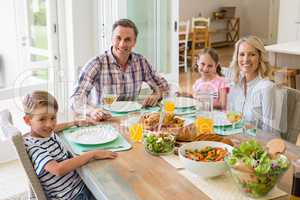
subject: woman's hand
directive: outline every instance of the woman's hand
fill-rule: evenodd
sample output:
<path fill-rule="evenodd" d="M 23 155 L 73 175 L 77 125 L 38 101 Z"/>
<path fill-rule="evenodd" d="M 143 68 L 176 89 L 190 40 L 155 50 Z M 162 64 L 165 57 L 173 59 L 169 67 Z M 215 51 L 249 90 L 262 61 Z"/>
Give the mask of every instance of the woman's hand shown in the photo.
<path fill-rule="evenodd" d="M 94 110 L 90 112 L 90 116 L 93 120 L 98 121 L 103 121 L 108 119 L 112 117 L 111 114 L 101 109 L 94 109 Z"/>

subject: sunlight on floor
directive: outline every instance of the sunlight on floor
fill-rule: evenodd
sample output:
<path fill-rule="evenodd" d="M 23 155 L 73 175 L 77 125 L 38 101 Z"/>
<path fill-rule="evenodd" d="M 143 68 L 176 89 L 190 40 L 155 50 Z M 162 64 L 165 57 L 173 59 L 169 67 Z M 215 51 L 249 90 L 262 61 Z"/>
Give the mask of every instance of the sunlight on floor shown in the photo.
<path fill-rule="evenodd" d="M 12 161 L 5 163 L 0 164 L 0 199 L 10 199 L 10 197 L 21 194 L 27 191 L 27 187 L 28 185 L 26 179 L 25 173 L 19 161 L 15 160 L 16 161 Z"/>

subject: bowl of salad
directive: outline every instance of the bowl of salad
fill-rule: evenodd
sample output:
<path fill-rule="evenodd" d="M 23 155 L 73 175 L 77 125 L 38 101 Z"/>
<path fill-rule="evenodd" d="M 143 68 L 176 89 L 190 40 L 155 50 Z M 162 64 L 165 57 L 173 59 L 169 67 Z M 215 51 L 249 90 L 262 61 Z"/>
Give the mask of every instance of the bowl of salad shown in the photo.
<path fill-rule="evenodd" d="M 165 131 L 157 132 L 152 131 L 148 131 L 144 134 L 143 139 L 144 146 L 146 151 L 151 154 L 156 156 L 163 155 L 167 155 L 172 154 L 174 150 L 175 144 L 176 139 L 174 135 L 170 133 Z"/>
<path fill-rule="evenodd" d="M 229 169 L 224 160 L 224 158 L 232 151 L 233 147 L 224 143 L 212 141 L 195 141 L 197 142 L 192 142 L 182 145 L 179 149 L 178 154 L 183 165 L 186 169 L 199 176 L 206 178 L 218 176 L 223 174 Z"/>
<path fill-rule="evenodd" d="M 286 156 L 282 154 L 279 154 L 274 157 L 270 156 L 268 152 L 255 140 L 250 140 L 240 144 L 240 146 L 232 150 L 232 154 L 225 158 L 225 162 L 229 165 L 232 176 L 239 187 L 243 193 L 250 197 L 256 198 L 265 196 L 270 191 L 271 191 L 278 181 L 281 176 L 286 172 L 289 167 L 290 163 Z"/>

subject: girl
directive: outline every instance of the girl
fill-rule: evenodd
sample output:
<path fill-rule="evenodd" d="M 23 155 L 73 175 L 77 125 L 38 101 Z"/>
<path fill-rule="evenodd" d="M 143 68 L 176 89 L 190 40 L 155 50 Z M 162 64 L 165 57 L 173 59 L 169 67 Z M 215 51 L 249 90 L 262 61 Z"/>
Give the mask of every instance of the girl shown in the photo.
<path fill-rule="evenodd" d="M 200 74 L 200 78 L 194 83 L 192 89 L 194 94 L 183 93 L 180 95 L 187 96 L 192 96 L 197 99 L 197 94 L 201 93 L 201 92 L 213 94 L 213 104 L 214 108 L 219 109 L 223 109 L 226 107 L 227 95 L 225 80 L 221 73 L 221 68 L 219 62 L 219 58 L 218 54 L 216 50 L 212 48 L 204 48 L 199 54 L 197 62 L 197 69 Z"/>

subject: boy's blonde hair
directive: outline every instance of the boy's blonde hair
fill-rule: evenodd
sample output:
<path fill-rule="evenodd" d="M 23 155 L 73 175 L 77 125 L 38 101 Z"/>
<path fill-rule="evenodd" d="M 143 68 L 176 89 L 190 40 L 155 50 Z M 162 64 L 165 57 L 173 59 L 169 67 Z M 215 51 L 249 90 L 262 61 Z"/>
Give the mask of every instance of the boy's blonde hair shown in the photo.
<path fill-rule="evenodd" d="M 49 93 L 45 91 L 34 91 L 33 93 L 27 94 L 23 100 L 23 106 L 25 114 L 31 115 L 36 108 L 44 107 L 44 106 L 48 107 L 53 108 L 56 113 L 58 110 L 58 105 L 57 101 L 54 96 L 53 96 Z"/>
<path fill-rule="evenodd" d="M 271 72 L 271 66 L 268 60 L 267 52 L 265 48 L 264 49 L 264 44 L 262 40 L 256 36 L 250 35 L 251 36 L 244 37 L 239 40 L 235 45 L 235 48 L 232 61 L 230 65 L 230 68 L 232 68 L 234 73 L 234 81 L 235 83 L 239 83 L 240 75 L 240 69 L 238 64 L 238 60 L 239 48 L 241 44 L 245 42 L 254 47 L 258 53 L 259 55 L 258 74 L 260 76 L 263 78 L 270 78 Z"/>

